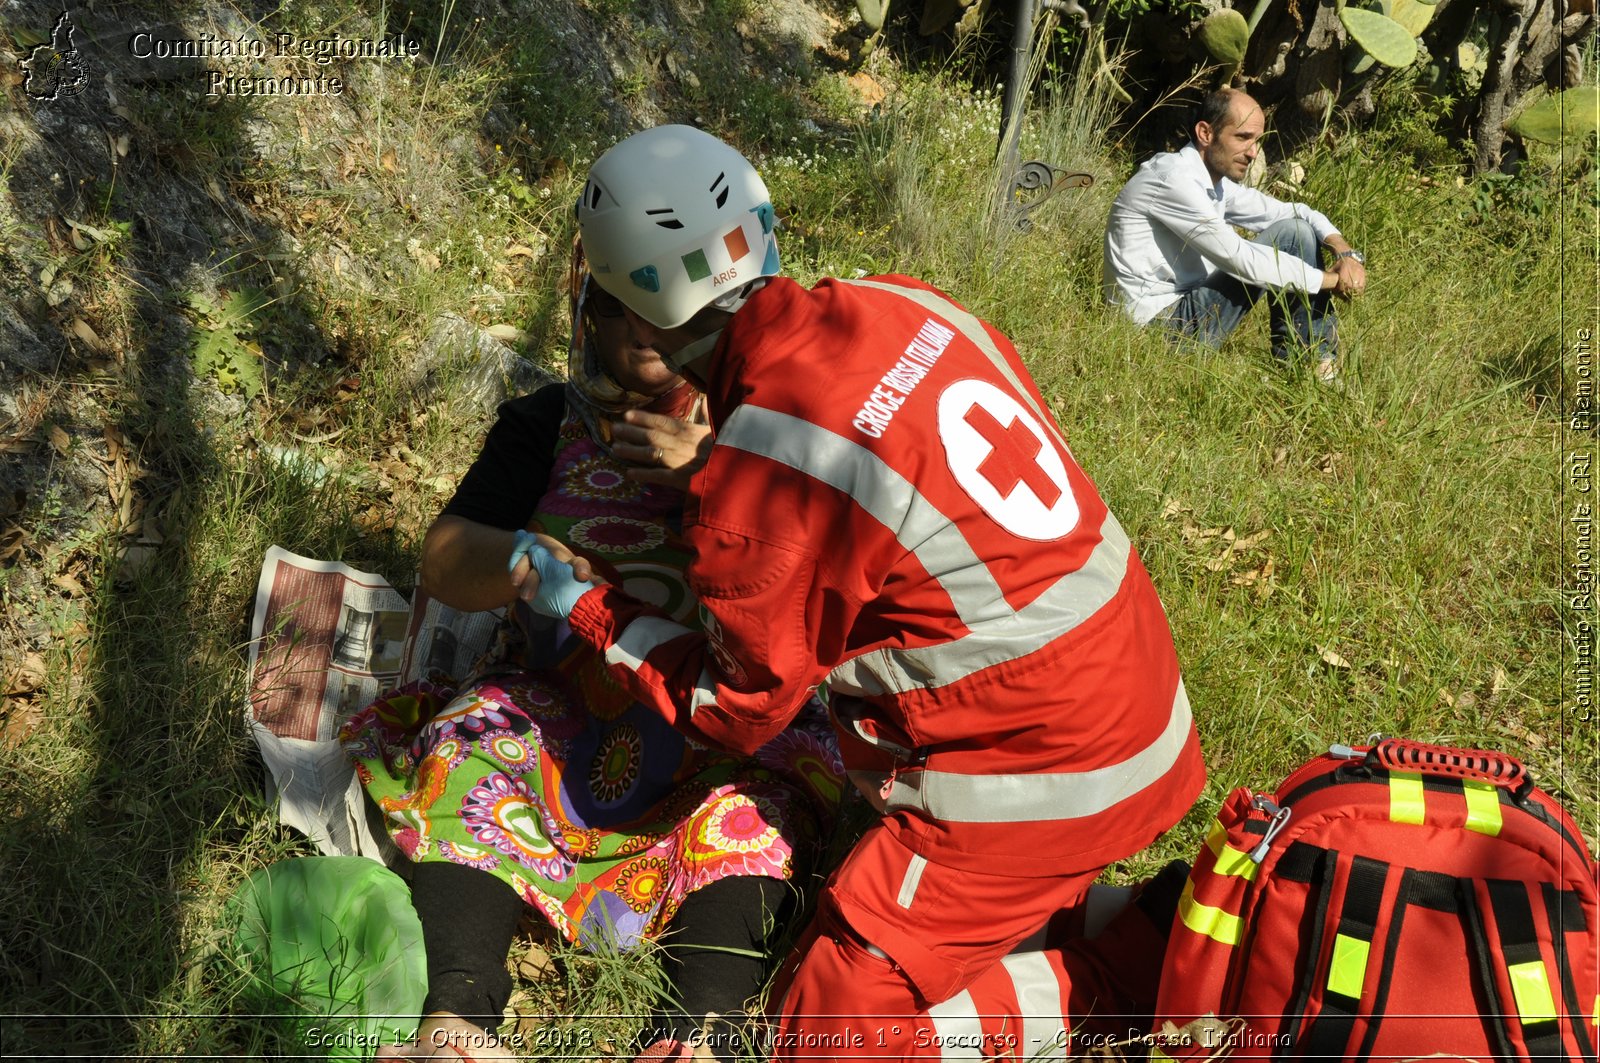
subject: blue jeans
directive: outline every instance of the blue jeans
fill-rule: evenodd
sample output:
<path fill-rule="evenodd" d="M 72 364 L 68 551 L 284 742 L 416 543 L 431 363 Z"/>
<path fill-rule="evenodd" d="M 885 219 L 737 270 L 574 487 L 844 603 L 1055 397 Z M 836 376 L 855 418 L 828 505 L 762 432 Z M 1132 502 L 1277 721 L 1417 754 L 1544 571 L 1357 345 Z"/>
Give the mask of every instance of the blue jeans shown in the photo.
<path fill-rule="evenodd" d="M 1285 360 L 1299 350 L 1314 350 L 1319 360 L 1331 360 L 1337 355 L 1337 325 L 1331 290 L 1314 293 L 1287 290 L 1271 293 L 1218 270 L 1197 287 L 1187 291 L 1161 319 L 1172 333 L 1218 348 L 1262 296 L 1269 295 L 1271 348 L 1275 358 Z M 1311 225 L 1293 217 L 1273 224 L 1257 235 L 1254 242 L 1268 245 L 1320 269 L 1318 254 L 1319 245 Z"/>

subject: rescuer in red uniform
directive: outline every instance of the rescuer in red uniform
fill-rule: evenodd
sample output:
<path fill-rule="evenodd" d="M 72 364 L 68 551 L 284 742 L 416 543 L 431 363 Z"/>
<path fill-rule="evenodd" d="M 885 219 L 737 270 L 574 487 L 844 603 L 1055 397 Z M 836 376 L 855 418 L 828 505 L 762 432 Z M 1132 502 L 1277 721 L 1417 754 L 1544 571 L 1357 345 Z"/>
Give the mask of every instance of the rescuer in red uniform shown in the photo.
<path fill-rule="evenodd" d="M 809 291 L 781 276 L 766 186 L 738 151 L 697 129 L 666 125 L 628 137 L 594 163 L 577 212 L 595 280 L 623 303 L 636 336 L 705 388 L 716 443 L 694 480 L 684 522 L 705 631 L 691 631 L 613 585 L 590 586 L 590 566 L 550 540 L 512 555 L 513 576 L 538 568 L 538 610 L 568 619 L 574 632 L 603 652 L 618 682 L 696 741 L 748 753 L 776 734 L 824 681 L 855 778 L 884 810 L 827 884 L 816 918 L 779 976 L 775 1057 L 908 1056 L 909 1017 L 958 994 L 1053 914 L 1077 904 L 1105 865 L 1141 850 L 1182 817 L 1203 786 L 1204 768 L 1167 621 L 1153 586 L 1128 538 L 1074 458 L 1016 351 L 1005 337 L 933 288 L 902 276 L 823 281 Z"/>

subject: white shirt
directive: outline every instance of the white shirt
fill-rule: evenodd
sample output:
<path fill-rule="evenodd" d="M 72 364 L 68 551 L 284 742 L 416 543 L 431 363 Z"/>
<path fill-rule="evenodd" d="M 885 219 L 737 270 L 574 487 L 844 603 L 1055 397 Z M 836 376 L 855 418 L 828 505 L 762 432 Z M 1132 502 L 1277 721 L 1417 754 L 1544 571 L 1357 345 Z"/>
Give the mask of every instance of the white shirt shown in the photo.
<path fill-rule="evenodd" d="M 1322 288 L 1323 272 L 1298 258 L 1240 237 L 1233 226 L 1255 233 L 1280 220 L 1296 216 L 1310 223 L 1320 243 L 1338 232 L 1326 216 L 1304 204 L 1283 202 L 1223 177 L 1214 183 L 1196 146 L 1192 142 L 1179 151 L 1159 154 L 1144 163 L 1118 194 L 1111 209 L 1105 235 L 1103 284 L 1107 302 L 1120 304 L 1134 321 L 1144 325 L 1219 269 L 1251 285 L 1316 292 Z"/>

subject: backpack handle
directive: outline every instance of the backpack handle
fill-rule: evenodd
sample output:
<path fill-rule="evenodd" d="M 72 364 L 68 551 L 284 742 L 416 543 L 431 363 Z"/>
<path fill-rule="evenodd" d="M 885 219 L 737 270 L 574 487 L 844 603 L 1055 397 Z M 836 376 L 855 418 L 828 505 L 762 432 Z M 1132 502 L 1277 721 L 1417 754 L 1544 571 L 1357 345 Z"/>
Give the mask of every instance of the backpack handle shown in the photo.
<path fill-rule="evenodd" d="M 1533 789 L 1533 780 L 1522 763 L 1514 757 L 1495 751 L 1443 747 L 1402 739 L 1384 739 L 1368 751 L 1365 761 L 1367 767 L 1397 771 L 1418 772 L 1451 778 L 1476 780 L 1509 790 L 1520 801 Z"/>

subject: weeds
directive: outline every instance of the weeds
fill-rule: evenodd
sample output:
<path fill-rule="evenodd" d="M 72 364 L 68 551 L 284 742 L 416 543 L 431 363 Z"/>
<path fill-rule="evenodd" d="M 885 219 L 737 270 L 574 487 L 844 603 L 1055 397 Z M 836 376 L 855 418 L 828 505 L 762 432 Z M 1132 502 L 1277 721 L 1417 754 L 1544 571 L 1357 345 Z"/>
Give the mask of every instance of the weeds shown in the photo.
<path fill-rule="evenodd" d="M 196 373 L 214 378 L 223 391 L 237 391 L 252 399 L 260 395 L 265 383 L 261 346 L 250 337 L 254 329 L 251 318 L 266 306 L 268 301 L 263 293 L 247 288 L 233 291 L 220 306 L 202 292 L 191 293 L 188 298 L 189 305 L 196 315 L 198 327 L 191 358 Z"/>

